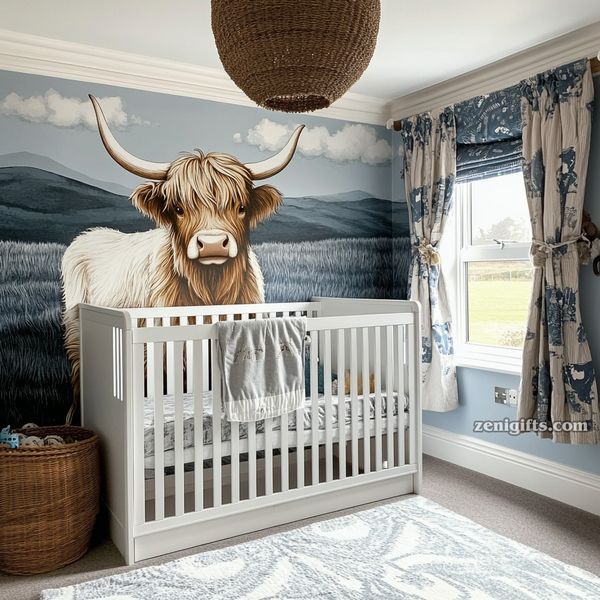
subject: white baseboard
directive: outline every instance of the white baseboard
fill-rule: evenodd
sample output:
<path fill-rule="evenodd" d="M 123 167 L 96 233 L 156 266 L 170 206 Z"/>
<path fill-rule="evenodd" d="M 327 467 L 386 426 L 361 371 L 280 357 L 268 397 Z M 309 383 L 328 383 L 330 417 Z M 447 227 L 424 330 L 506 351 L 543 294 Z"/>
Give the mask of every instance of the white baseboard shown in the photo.
<path fill-rule="evenodd" d="M 423 425 L 423 453 L 506 482 L 600 516 L 600 476 L 589 473 L 502 446 L 477 439 L 473 437 L 454 433 L 433 426 Z"/>

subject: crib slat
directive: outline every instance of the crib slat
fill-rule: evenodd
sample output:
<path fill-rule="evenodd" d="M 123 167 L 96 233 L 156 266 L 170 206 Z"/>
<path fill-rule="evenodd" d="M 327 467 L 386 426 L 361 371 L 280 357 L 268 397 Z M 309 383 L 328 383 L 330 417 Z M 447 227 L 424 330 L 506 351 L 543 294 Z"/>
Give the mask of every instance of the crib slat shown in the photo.
<path fill-rule="evenodd" d="M 304 487 L 304 459 L 305 455 L 304 446 L 304 416 L 306 408 L 306 403 L 304 403 L 302 407 L 296 410 L 296 480 L 297 482 L 296 487 L 299 489 Z"/>
<path fill-rule="evenodd" d="M 351 411 L 351 438 L 352 460 L 352 475 L 355 476 L 359 474 L 358 431 L 358 408 L 357 389 L 358 385 L 357 376 L 357 335 L 356 328 L 351 328 L 350 332 L 351 352 L 350 381 Z"/>
<path fill-rule="evenodd" d="M 240 474 L 239 427 L 240 429 L 239 422 L 235 421 L 230 422 L 231 456 L 230 455 L 231 464 L 230 474 L 231 476 L 231 502 L 236 504 L 240 499 Z M 225 320 L 234 322 L 236 315 L 232 314 L 227 314 Z"/>
<path fill-rule="evenodd" d="M 185 342 L 184 357 L 185 391 L 189 394 L 193 392 L 193 341 L 189 340 Z M 184 326 L 189 324 L 189 320 L 187 316 L 182 316 L 180 319 L 180 324 Z"/>
<path fill-rule="evenodd" d="M 154 399 L 154 473 L 155 495 L 155 519 L 159 520 L 164 518 L 164 425 L 163 384 L 164 365 L 163 358 L 163 343 L 148 344 L 148 374 L 149 390 L 148 395 Z"/>
<path fill-rule="evenodd" d="M 296 488 L 300 489 L 304 487 L 304 416 L 306 408 L 306 396 L 305 401 L 301 407 L 297 409 L 295 413 L 296 425 L 296 450 L 295 454 L 296 464 Z M 301 316 L 302 312 L 294 312 L 295 316 Z M 303 356 L 303 363 L 305 366 L 305 356 Z"/>
<path fill-rule="evenodd" d="M 123 329 L 119 327 L 118 329 L 119 335 L 119 340 L 118 347 L 119 351 L 120 369 L 119 368 L 120 376 L 120 393 L 119 397 L 121 400 L 124 399 L 124 371 L 123 354 L 124 350 L 123 339 Z"/>
<path fill-rule="evenodd" d="M 395 352 L 396 354 L 394 362 L 394 391 L 399 392 L 398 384 L 400 380 L 400 370 L 403 369 L 403 362 L 402 358 L 403 354 L 400 353 L 399 350 L 400 339 L 402 326 L 396 325 L 394 328 L 394 334 Z"/>
<path fill-rule="evenodd" d="M 375 470 L 378 471 L 382 469 L 382 422 L 381 405 L 382 401 L 381 394 L 381 329 L 379 326 L 375 328 L 375 355 L 374 368 L 375 390 Z"/>
<path fill-rule="evenodd" d="M 221 506 L 222 500 L 222 480 L 221 457 L 221 424 L 222 420 L 221 405 L 221 374 L 219 364 L 217 357 L 218 349 L 216 340 L 212 340 L 212 353 L 211 357 L 212 363 L 212 423 L 213 427 L 212 452 L 213 482 L 213 507 Z"/>
<path fill-rule="evenodd" d="M 144 344 L 133 344 L 133 374 L 134 396 L 133 412 L 134 432 L 134 454 L 133 458 L 134 474 L 134 489 L 136 493 L 134 495 L 134 525 L 141 525 L 146 521 L 145 512 L 145 489 L 144 466 Z"/>
<path fill-rule="evenodd" d="M 289 457 L 288 422 L 288 413 L 283 413 L 280 418 L 281 443 L 280 456 L 281 488 L 281 491 L 287 491 L 289 488 Z"/>
<path fill-rule="evenodd" d="M 323 360 L 324 382 L 325 412 L 325 437 L 326 439 L 325 452 L 326 463 L 325 476 L 326 481 L 333 481 L 333 455 L 332 432 L 332 392 L 331 361 L 331 330 L 325 330 L 323 337 Z"/>
<path fill-rule="evenodd" d="M 304 415 L 306 409 L 304 405 L 302 408 L 296 410 L 296 452 L 295 456 L 296 460 L 296 486 L 298 489 L 303 488 L 305 484 L 304 480 L 305 460 L 304 433 Z"/>
<path fill-rule="evenodd" d="M 122 337 L 121 333 L 122 331 L 120 327 L 113 327 L 112 331 L 113 335 L 113 396 L 118 399 L 122 399 L 123 397 L 122 393 L 123 389 L 122 384 L 123 379 L 122 366 Z"/>
<path fill-rule="evenodd" d="M 256 422 L 248 422 L 246 425 L 247 429 L 248 451 L 248 497 L 251 499 L 257 497 L 257 475 L 256 434 Z M 241 313 L 239 316 L 241 321 L 249 320 L 249 313 Z M 261 313 L 255 313 L 255 319 L 263 319 L 263 314 Z M 237 455 L 235 460 L 239 463 L 239 443 L 236 452 Z M 239 433 L 239 424 L 236 424 L 238 429 Z M 232 447 L 232 455 L 233 453 L 233 445 Z"/>
<path fill-rule="evenodd" d="M 265 420 L 264 424 L 265 438 L 265 494 L 270 496 L 273 492 L 273 454 L 272 439 L 273 419 L 271 418 Z M 269 318 L 273 319 L 277 316 L 276 312 L 269 312 Z"/>
<path fill-rule="evenodd" d="M 338 403 L 337 407 L 338 413 L 338 446 L 339 468 L 339 475 L 340 479 L 346 478 L 346 417 L 345 372 L 345 329 L 337 329 L 337 361 Z"/>
<path fill-rule="evenodd" d="M 194 410 L 194 489 L 195 511 L 200 511 L 204 508 L 203 479 L 203 401 L 204 383 L 203 370 L 204 356 L 202 340 L 193 340 L 192 359 Z M 191 364 L 188 362 L 188 370 Z"/>
<path fill-rule="evenodd" d="M 311 472 L 311 485 L 315 485 L 319 483 L 319 446 L 318 442 L 319 428 L 318 405 L 319 398 L 318 389 L 318 332 L 312 332 L 310 348 L 310 379 L 311 401 L 311 461 L 312 465 Z"/>
<path fill-rule="evenodd" d="M 416 400 L 416 386 L 420 384 L 416 380 L 415 373 L 416 369 L 414 363 L 420 358 L 415 356 L 415 348 L 418 348 L 416 341 L 415 325 L 408 326 L 408 353 L 410 357 L 410 361 L 408 371 L 409 412 L 409 464 L 417 463 L 418 459 L 417 454 L 416 425 L 417 427 Z"/>
<path fill-rule="evenodd" d="M 169 349 L 169 353 L 172 353 L 170 363 L 172 367 L 167 373 L 167 381 L 170 380 L 173 391 L 174 417 L 174 463 L 175 485 L 175 513 L 177 517 L 184 513 L 184 466 L 183 443 L 183 423 L 184 415 L 183 404 L 184 400 L 183 395 L 183 352 L 184 342 L 178 341 L 172 344 Z"/>
<path fill-rule="evenodd" d="M 234 503 L 240 501 L 240 473 L 239 440 L 239 422 L 235 421 L 230 423 L 231 437 L 231 502 Z"/>
<path fill-rule="evenodd" d="M 118 399 L 118 371 L 119 373 L 117 350 L 117 330 L 114 326 L 112 330 L 113 338 L 113 354 L 112 358 L 113 368 L 113 396 Z"/>
<path fill-rule="evenodd" d="M 167 395 L 173 395 L 174 391 L 172 386 L 174 380 L 167 375 L 173 371 L 173 359 L 174 355 L 173 350 L 173 342 L 166 342 L 167 349 L 166 352 L 167 386 Z M 163 318 L 163 327 L 170 327 L 175 322 L 175 317 L 170 318 Z"/>
<path fill-rule="evenodd" d="M 256 498 L 257 494 L 256 460 L 256 422 L 247 422 L 248 434 L 247 432 L 248 440 L 248 487 L 249 489 L 248 494 L 250 499 Z"/>
<path fill-rule="evenodd" d="M 211 390 L 211 377 L 212 375 L 210 369 L 210 352 L 211 352 L 209 339 L 202 339 L 202 346 L 203 356 L 202 369 L 204 385 L 207 391 Z"/>
<path fill-rule="evenodd" d="M 398 462 L 400 466 L 405 464 L 405 434 L 404 421 L 405 417 L 404 408 L 405 397 L 404 384 L 404 326 L 397 326 L 397 355 L 396 359 L 397 367 L 397 379 L 396 387 L 398 398 Z"/>
<path fill-rule="evenodd" d="M 273 418 L 268 418 L 264 420 L 264 428 L 265 448 L 264 452 L 265 462 L 265 495 L 272 495 L 273 491 L 273 440 L 272 436 L 273 432 Z"/>
<path fill-rule="evenodd" d="M 394 343 L 394 330 L 393 326 L 386 326 L 386 395 L 387 447 L 387 468 L 394 468 L 394 421 L 393 417 L 394 399 Z"/>
<path fill-rule="evenodd" d="M 362 354 L 363 404 L 363 455 L 364 473 L 369 473 L 371 469 L 370 462 L 370 438 L 371 417 L 370 394 L 370 375 L 369 352 L 369 328 L 362 328 Z"/>

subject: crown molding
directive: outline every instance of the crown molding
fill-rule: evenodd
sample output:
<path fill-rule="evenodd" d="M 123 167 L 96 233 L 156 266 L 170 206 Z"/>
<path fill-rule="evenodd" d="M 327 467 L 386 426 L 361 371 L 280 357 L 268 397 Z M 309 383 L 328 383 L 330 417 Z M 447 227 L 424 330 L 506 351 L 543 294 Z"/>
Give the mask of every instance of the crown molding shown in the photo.
<path fill-rule="evenodd" d="M 0 69 L 117 86 L 254 107 L 258 106 L 244 94 L 222 70 L 169 60 L 113 50 L 0 29 Z M 310 113 L 312 115 L 379 125 L 384 125 L 389 114 L 389 100 L 353 93 L 347 93 L 328 108 Z"/>
<path fill-rule="evenodd" d="M 600 21 L 535 46 L 464 74 L 401 97 L 394 99 L 391 104 L 391 117 L 396 120 L 422 112 L 453 104 L 481 94 L 486 94 L 516 84 L 521 80 L 534 74 L 580 58 L 596 56 L 600 47 Z"/>

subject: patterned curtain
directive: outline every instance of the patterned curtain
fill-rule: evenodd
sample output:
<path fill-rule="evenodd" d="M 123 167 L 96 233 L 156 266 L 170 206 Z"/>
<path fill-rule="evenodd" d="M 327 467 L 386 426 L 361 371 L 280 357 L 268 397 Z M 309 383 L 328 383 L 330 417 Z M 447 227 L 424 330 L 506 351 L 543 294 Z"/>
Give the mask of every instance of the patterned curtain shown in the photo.
<path fill-rule="evenodd" d="M 585 422 L 586 432 L 551 431 L 539 432 L 540 436 L 566 443 L 598 443 L 600 439 L 600 418 L 596 380 L 579 306 L 579 263 L 586 250 L 586 239 L 581 235 L 582 213 L 590 144 L 593 91 L 591 71 L 587 59 L 543 73 L 522 82 L 523 168 L 532 227 L 532 258 L 534 265 L 533 293 L 529 309 L 528 328 L 524 346 L 521 391 L 518 413 L 519 419 L 534 419 L 543 427 L 556 426 L 560 422 Z"/>
<path fill-rule="evenodd" d="M 450 311 L 440 265 L 440 256 L 437 248 L 452 206 L 453 186 L 456 174 L 456 127 L 453 107 L 433 113 L 428 112 L 402 120 L 401 131 L 404 154 L 404 175 L 413 250 L 409 280 L 410 290 L 409 299 L 420 301 L 422 308 L 421 318 L 422 352 L 422 401 L 424 410 L 447 411 L 458 407 L 458 401 Z"/>

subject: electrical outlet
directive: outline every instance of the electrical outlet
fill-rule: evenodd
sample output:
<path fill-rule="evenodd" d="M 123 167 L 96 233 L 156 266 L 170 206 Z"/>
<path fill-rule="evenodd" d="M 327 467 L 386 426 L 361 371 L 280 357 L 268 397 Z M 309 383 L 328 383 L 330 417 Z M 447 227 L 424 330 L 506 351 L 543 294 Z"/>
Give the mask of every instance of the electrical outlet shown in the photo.
<path fill-rule="evenodd" d="M 516 407 L 518 403 L 518 390 L 514 389 L 499 387 L 494 387 L 494 398 L 496 403 L 507 405 L 512 407 Z"/>
<path fill-rule="evenodd" d="M 503 404 L 507 404 L 507 389 L 505 388 L 499 387 L 495 387 L 494 394 L 495 402 L 498 403 Z"/>

